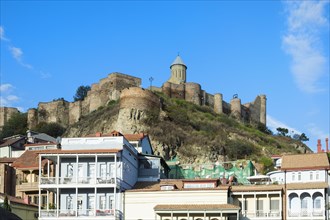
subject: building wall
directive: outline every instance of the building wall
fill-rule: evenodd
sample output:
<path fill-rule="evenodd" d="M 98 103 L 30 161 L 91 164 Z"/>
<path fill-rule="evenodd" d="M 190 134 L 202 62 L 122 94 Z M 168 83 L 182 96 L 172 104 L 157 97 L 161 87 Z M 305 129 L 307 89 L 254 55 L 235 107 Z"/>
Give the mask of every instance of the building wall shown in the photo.
<path fill-rule="evenodd" d="M 142 150 L 141 152 L 145 154 L 153 154 L 153 150 L 150 142 L 148 137 L 144 137 L 141 141 L 141 145 L 140 143 Z"/>
<path fill-rule="evenodd" d="M 184 191 L 174 190 L 172 191 L 154 191 L 150 192 L 146 191 L 142 192 L 126 191 L 124 194 L 125 208 L 124 206 L 125 214 L 125 219 L 133 220 L 142 219 L 155 219 L 154 207 L 157 205 L 166 204 L 227 204 L 227 190 L 196 190 Z"/>
<path fill-rule="evenodd" d="M 305 170 L 301 171 L 287 171 L 286 174 L 286 183 L 292 183 L 311 182 L 326 182 L 327 180 L 327 172 L 324 170 Z M 300 179 L 299 177 L 300 175 Z"/>
<path fill-rule="evenodd" d="M 79 212 L 86 215 L 88 211 L 93 211 L 95 206 L 95 210 L 109 210 L 116 209 L 115 204 L 115 195 L 114 188 L 99 188 L 95 193 L 94 188 L 81 188 L 77 189 L 78 191 L 74 188 L 67 189 L 60 189 L 60 207 L 61 213 L 69 212 L 73 213 L 76 208 L 75 206 L 79 200 L 79 204 L 78 206 L 80 210 Z M 100 197 L 104 197 L 104 202 L 106 203 L 102 207 L 101 201 L 103 198 Z M 71 200 L 71 204 L 69 204 L 70 202 Z"/>
<path fill-rule="evenodd" d="M 18 216 L 24 220 L 37 220 L 38 208 L 37 206 L 29 205 L 20 204 L 16 203 L 11 203 L 12 213 L 16 214 Z"/>
<path fill-rule="evenodd" d="M 121 162 L 122 171 L 121 169 L 122 175 L 122 180 L 121 185 L 122 189 L 132 189 L 135 184 L 138 178 L 138 159 L 137 154 L 134 154 L 133 151 L 129 150 L 123 150 L 121 154 Z M 128 148 L 126 144 L 124 147 L 124 148 Z"/>
<path fill-rule="evenodd" d="M 16 175 L 16 172 L 14 168 L 6 164 L 0 164 L 0 193 L 3 193 L 8 195 L 15 196 Z"/>
<path fill-rule="evenodd" d="M 279 190 L 278 194 L 269 194 L 267 197 L 267 193 L 263 194 L 259 192 L 256 196 L 252 195 L 244 195 L 244 191 L 243 193 L 244 197 L 243 199 L 241 195 L 237 195 L 233 196 L 233 204 L 241 207 L 241 218 L 239 219 L 249 219 L 254 217 L 257 216 L 266 218 L 268 215 L 268 213 L 273 213 L 275 218 L 276 217 L 280 217 L 281 209 L 282 211 L 281 203 L 281 199 L 280 195 L 281 193 Z M 276 203 L 276 207 L 272 207 L 272 203 Z M 274 215 L 278 214 L 279 216 Z"/>

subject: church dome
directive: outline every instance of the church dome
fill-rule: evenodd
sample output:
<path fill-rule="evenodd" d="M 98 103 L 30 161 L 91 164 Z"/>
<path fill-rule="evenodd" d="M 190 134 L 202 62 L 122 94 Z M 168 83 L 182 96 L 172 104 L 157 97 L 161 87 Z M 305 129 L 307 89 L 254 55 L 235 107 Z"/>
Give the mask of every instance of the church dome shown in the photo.
<path fill-rule="evenodd" d="M 187 67 L 184 63 L 180 56 L 178 55 L 174 61 L 171 65 L 170 67 L 172 67 L 174 65 L 182 65 L 186 67 L 187 69 Z"/>

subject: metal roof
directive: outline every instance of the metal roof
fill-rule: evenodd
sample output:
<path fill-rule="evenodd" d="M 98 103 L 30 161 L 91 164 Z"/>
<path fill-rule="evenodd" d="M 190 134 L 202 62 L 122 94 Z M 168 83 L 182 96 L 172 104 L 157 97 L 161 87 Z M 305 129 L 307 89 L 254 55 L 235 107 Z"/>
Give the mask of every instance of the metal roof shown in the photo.
<path fill-rule="evenodd" d="M 180 56 L 178 55 L 174 61 L 171 65 L 171 66 L 174 65 L 178 65 L 176 64 L 183 65 L 186 67 L 186 66 Z"/>

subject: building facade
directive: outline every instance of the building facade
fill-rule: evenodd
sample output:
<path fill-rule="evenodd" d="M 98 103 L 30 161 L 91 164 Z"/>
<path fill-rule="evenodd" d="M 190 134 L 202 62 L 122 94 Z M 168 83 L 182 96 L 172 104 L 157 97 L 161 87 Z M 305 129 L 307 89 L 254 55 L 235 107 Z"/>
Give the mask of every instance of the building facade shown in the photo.
<path fill-rule="evenodd" d="M 47 203 L 53 204 L 45 209 L 39 209 L 40 219 L 76 219 L 84 217 L 90 219 L 123 219 L 123 209 L 122 192 L 133 187 L 138 177 L 138 152 L 124 137 L 119 136 L 107 137 L 64 138 L 61 142 L 61 149 L 57 150 L 48 150 L 40 153 L 39 165 L 44 158 L 55 165 L 55 177 L 39 175 L 39 195 L 44 190 L 55 193 L 53 201 L 47 196 Z M 39 168 L 41 171 L 41 164 Z"/>
<path fill-rule="evenodd" d="M 131 220 L 145 219 L 166 220 L 217 220 L 232 219 L 239 220 L 239 215 L 240 207 L 232 204 L 228 204 L 228 186 L 221 186 L 219 180 L 220 179 L 186 180 L 172 180 L 168 179 L 157 182 L 138 182 L 133 189 L 125 191 L 124 195 L 125 205 L 125 218 Z"/>

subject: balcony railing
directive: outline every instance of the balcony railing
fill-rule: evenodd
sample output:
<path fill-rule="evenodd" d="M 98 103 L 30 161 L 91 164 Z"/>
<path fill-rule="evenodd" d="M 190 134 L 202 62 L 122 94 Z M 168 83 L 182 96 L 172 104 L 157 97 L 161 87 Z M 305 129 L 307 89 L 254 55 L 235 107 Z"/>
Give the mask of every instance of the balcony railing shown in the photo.
<path fill-rule="evenodd" d="M 38 184 L 40 183 L 36 182 L 23 182 L 15 187 L 18 189 L 16 190 L 21 191 L 33 191 L 38 190 Z"/>
<path fill-rule="evenodd" d="M 109 209 L 100 210 L 98 209 L 88 209 L 84 210 L 80 209 L 76 210 L 68 209 L 55 210 L 57 209 L 53 210 L 41 210 L 41 218 L 53 217 L 57 217 L 57 213 L 58 215 L 58 217 L 74 217 L 79 216 L 83 217 L 83 216 L 87 217 L 98 216 L 107 216 L 105 217 L 117 216 L 121 213 L 120 212 L 119 210 Z"/>
<path fill-rule="evenodd" d="M 266 217 L 270 217 L 275 218 L 273 217 L 278 217 L 278 219 L 281 219 L 281 212 L 278 210 L 274 210 L 266 211 L 262 210 L 258 210 L 255 212 L 251 212 L 243 211 L 242 214 L 244 217 L 250 217 L 264 219 Z"/>
<path fill-rule="evenodd" d="M 321 209 L 309 209 L 293 210 L 289 209 L 288 212 L 288 216 L 291 217 L 321 217 L 319 216 L 323 217 L 325 211 Z"/>
<path fill-rule="evenodd" d="M 98 184 L 116 184 L 118 187 L 120 180 L 120 179 L 112 177 L 113 176 L 106 176 L 104 177 L 96 177 L 98 178 L 92 177 L 77 177 L 79 178 L 73 177 L 41 177 L 40 179 L 40 183 L 41 185 L 54 184 Z"/>

